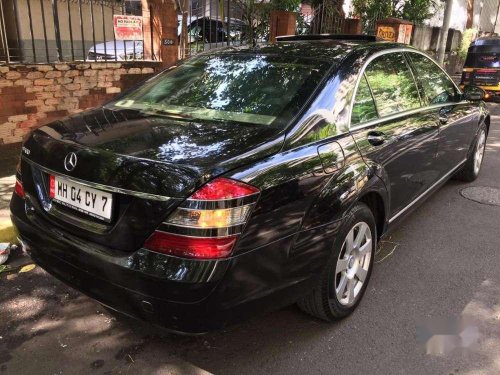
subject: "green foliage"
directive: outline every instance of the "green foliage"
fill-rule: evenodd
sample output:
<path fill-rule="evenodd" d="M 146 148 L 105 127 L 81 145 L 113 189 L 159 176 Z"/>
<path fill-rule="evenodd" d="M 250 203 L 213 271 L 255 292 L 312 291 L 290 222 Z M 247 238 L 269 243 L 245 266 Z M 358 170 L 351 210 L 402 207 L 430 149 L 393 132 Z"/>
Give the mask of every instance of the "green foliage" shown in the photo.
<path fill-rule="evenodd" d="M 299 10 L 299 5 L 300 7 L 301 0 L 271 0 L 271 8 L 274 10 L 279 10 L 295 12 Z"/>
<path fill-rule="evenodd" d="M 380 19 L 388 17 L 393 17 L 405 19 L 413 22 L 419 24 L 428 19 L 435 13 L 439 6 L 439 0 L 353 0 L 353 5 L 356 13 L 365 20 L 369 20 Z"/>
<path fill-rule="evenodd" d="M 462 38 L 459 49 L 458 50 L 458 55 L 463 61 L 466 58 L 468 50 L 469 47 L 474 38 L 478 35 L 478 30 L 476 29 L 471 28 L 465 30 L 462 36 Z"/>
<path fill-rule="evenodd" d="M 249 26 L 244 33 L 243 39 L 244 39 L 254 46 L 256 45 L 258 40 L 266 40 L 269 32 L 269 28 L 270 12 L 273 10 L 279 10 L 297 12 L 299 11 L 301 0 L 273 0 L 269 1 L 265 0 L 234 0 L 235 4 L 242 10 L 242 18 Z"/>
<path fill-rule="evenodd" d="M 401 13 L 401 18 L 412 21 L 416 24 L 420 24 L 424 21 L 432 17 L 439 7 L 438 1 L 432 0 L 409 0 L 404 3 Z"/>
<path fill-rule="evenodd" d="M 242 10 L 242 20 L 245 21 L 248 26 L 242 35 L 242 39 L 245 40 L 255 47 L 258 39 L 266 38 L 269 23 L 270 13 L 272 6 L 270 3 L 265 0 L 234 0 L 234 3 Z"/>

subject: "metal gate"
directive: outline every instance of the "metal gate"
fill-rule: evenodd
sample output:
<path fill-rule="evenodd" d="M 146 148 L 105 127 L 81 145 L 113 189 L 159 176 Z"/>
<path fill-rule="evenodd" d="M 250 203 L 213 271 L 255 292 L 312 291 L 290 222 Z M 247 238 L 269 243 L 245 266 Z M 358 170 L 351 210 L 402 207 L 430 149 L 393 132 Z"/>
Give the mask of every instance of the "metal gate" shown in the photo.
<path fill-rule="evenodd" d="M 339 34 L 343 33 L 345 21 L 345 17 L 341 7 L 341 3 L 335 0 L 325 0 L 314 6 L 303 5 L 302 10 L 298 17 L 297 32 L 299 34 Z"/>
<path fill-rule="evenodd" d="M 155 27 L 152 16 L 161 10 L 150 7 L 150 22 L 144 22 L 142 40 L 128 41 L 116 40 L 113 28 L 113 15 L 133 15 L 142 16 L 142 5 L 140 0 L 0 0 L 0 62 L 10 63 L 14 62 L 29 63 L 68 61 L 97 61 L 156 60 L 153 36 Z M 248 44 L 255 45 L 269 41 L 269 25 L 272 2 L 267 0 L 176 0 L 178 32 L 179 56 L 182 59 L 203 51 L 224 46 Z M 345 20 L 339 0 L 324 0 L 313 7 L 304 1 L 298 14 L 297 34 L 342 33 Z"/>
<path fill-rule="evenodd" d="M 180 0 L 180 15 L 179 22 L 181 31 L 179 41 L 181 59 L 206 50 L 227 46 L 238 46 L 244 44 L 257 43 L 267 41 L 268 35 L 268 19 L 263 16 L 269 4 L 264 1 L 252 3 L 249 7 L 250 2 L 229 0 Z M 182 9 L 183 5 L 187 9 Z"/>
<path fill-rule="evenodd" d="M 130 41 L 117 40 L 113 30 L 113 15 L 131 15 L 142 16 L 141 0 L 0 0 L 0 62 L 9 63 L 17 62 L 26 63 L 54 62 L 63 61 L 95 61 L 154 60 L 156 56 L 145 56 L 145 43 L 151 43 L 154 41 L 141 39 Z M 152 32 L 143 28 L 143 36 L 148 31 Z"/>

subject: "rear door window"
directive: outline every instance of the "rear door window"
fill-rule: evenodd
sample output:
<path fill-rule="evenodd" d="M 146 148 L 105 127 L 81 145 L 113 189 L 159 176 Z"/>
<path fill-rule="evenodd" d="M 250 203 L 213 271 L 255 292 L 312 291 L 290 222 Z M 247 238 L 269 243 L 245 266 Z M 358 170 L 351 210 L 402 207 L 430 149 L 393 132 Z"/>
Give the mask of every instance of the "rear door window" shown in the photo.
<path fill-rule="evenodd" d="M 457 101 L 458 95 L 455 85 L 443 71 L 430 59 L 420 54 L 414 53 L 410 53 L 409 56 L 415 71 L 415 75 L 425 101 L 429 104 L 437 104 Z"/>
<path fill-rule="evenodd" d="M 420 107 L 420 100 L 417 88 L 411 72 L 407 63 L 402 53 L 392 53 L 378 57 L 369 64 L 365 71 L 367 80 L 372 92 L 379 115 L 381 117 Z"/>
<path fill-rule="evenodd" d="M 366 76 L 363 74 L 359 83 L 354 102 L 351 117 L 351 125 L 355 125 L 375 119 L 378 117 L 376 107 L 370 89 L 366 80 Z"/>

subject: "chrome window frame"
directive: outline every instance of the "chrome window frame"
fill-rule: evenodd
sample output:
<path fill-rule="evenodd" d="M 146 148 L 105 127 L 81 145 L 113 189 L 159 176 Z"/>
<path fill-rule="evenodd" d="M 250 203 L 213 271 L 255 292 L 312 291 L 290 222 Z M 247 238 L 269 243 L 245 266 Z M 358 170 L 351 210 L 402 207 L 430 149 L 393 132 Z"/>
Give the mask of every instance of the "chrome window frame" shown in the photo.
<path fill-rule="evenodd" d="M 462 94 L 462 92 L 458 86 L 444 69 L 431 57 L 423 52 L 407 48 L 402 47 L 400 48 L 393 48 L 377 52 L 370 56 L 365 62 L 358 73 L 352 96 L 351 95 L 349 106 L 349 113 L 347 122 L 349 131 L 357 130 L 372 126 L 381 123 L 403 117 L 424 111 L 438 108 L 453 105 L 462 104 L 468 102 L 463 100 L 458 102 L 448 102 L 423 106 L 421 101 L 421 107 L 396 113 L 351 126 L 351 121 L 352 111 L 356 94 L 357 94 L 359 83 L 367 67 L 372 61 L 381 56 L 392 53 L 416 53 L 424 56 L 441 69 L 441 70 L 448 78 L 452 82 L 458 93 Z M 414 77 L 415 84 L 420 96 L 420 91 L 416 81 L 416 77 Z M 405 57 L 406 64 L 409 65 L 409 64 Z M 411 67 L 409 66 L 408 67 L 413 74 Z"/>

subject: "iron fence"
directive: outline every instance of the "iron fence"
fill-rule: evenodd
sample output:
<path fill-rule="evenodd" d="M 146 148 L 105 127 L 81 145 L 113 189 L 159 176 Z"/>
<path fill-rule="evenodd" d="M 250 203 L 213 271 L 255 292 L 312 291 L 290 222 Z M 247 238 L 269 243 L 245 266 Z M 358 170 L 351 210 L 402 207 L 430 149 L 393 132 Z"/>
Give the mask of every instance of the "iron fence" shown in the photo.
<path fill-rule="evenodd" d="M 245 0 L 190 0 L 184 18 L 179 17 L 180 49 L 181 58 L 190 56 L 203 51 L 224 46 L 238 46 L 249 43 L 255 38 L 259 42 L 264 42 L 266 38 L 261 31 L 264 21 L 258 9 L 268 5 L 265 1 L 253 3 L 257 6 L 250 11 L 246 6 Z M 181 1 L 181 14 L 182 12 L 182 0 Z"/>
<path fill-rule="evenodd" d="M 0 0 L 0 62 L 11 63 L 15 62 L 30 63 L 69 61 L 113 61 L 136 60 L 157 60 L 154 51 L 157 43 L 154 39 L 155 32 L 154 15 L 163 10 L 149 5 L 149 22 L 145 22 L 141 0 Z M 257 45 L 268 41 L 270 32 L 269 18 L 272 3 L 268 0 L 176 0 L 177 16 L 177 39 L 169 42 L 179 46 L 179 57 L 182 59 L 209 49 L 232 45 L 237 46 L 245 44 Z M 337 0 L 325 0 L 314 7 L 304 2 L 298 15 L 297 26 L 297 34 L 326 33 L 342 33 L 345 19 Z M 137 40 L 118 40 L 114 31 L 112 18 L 116 15 L 139 15 L 143 21 L 142 38 Z"/>
<path fill-rule="evenodd" d="M 343 33 L 345 20 L 344 14 L 339 6 L 339 2 L 331 0 L 326 0 L 312 7 L 302 7 L 302 11 L 299 13 L 297 27 L 297 34 L 339 34 Z"/>
<path fill-rule="evenodd" d="M 363 20 L 363 33 L 367 34 L 368 35 L 376 35 L 376 25 L 378 21 L 386 17 L 384 13 L 380 12 L 378 13 L 377 13 L 371 18 Z"/>
<path fill-rule="evenodd" d="M 181 42 L 181 56 L 187 57 L 202 51 L 226 45 L 237 46 L 247 44 L 254 46 L 269 42 L 270 32 L 270 13 L 272 9 L 272 3 L 268 0 L 255 0 L 251 1 L 239 0 L 191 0 L 184 22 L 186 31 L 185 42 Z M 324 33 L 337 34 L 342 33 L 344 29 L 345 17 L 342 12 L 340 3 L 336 0 L 325 0 L 313 6 L 306 0 L 301 4 L 301 8 L 297 15 L 296 34 L 313 34 Z"/>
<path fill-rule="evenodd" d="M 128 41 L 117 40 L 113 27 L 113 15 L 142 15 L 141 0 L 1 0 L 0 5 L 0 62 L 11 63 L 17 62 L 31 63 L 67 61 L 89 61 L 150 60 L 157 59 L 152 53 L 145 55 L 145 43 L 152 43 L 152 40 L 141 39 Z M 152 34 L 153 23 L 149 22 L 150 31 L 143 29 L 143 36 L 148 31 Z M 151 6 L 150 11 L 152 18 L 154 10 Z"/>

